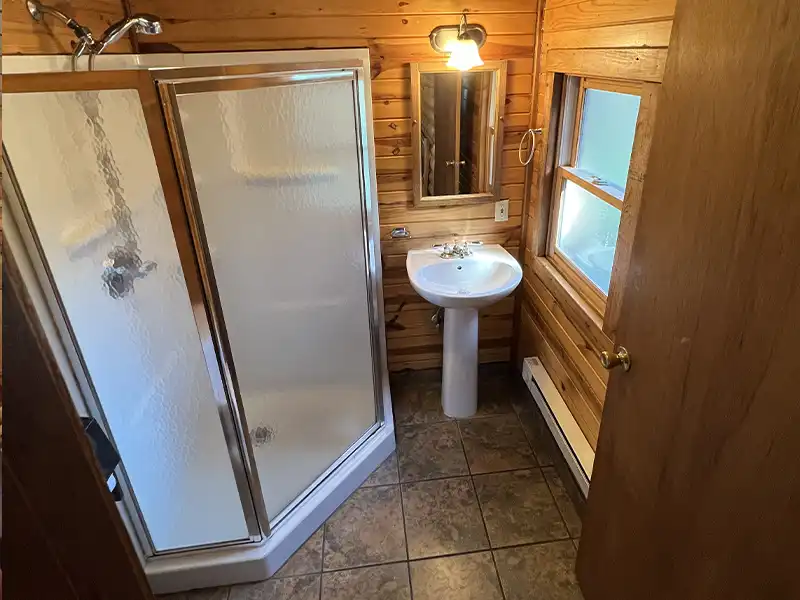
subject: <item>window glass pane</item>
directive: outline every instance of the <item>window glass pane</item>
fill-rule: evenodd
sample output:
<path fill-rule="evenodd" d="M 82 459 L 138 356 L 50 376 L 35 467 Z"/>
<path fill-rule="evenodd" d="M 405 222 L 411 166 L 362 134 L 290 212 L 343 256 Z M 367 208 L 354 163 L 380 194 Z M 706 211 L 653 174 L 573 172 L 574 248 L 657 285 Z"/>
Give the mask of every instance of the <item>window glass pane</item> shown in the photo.
<path fill-rule="evenodd" d="M 596 285 L 607 295 L 621 214 L 617 209 L 570 181 L 566 181 L 562 195 L 556 244 L 559 250 L 565 255 Z"/>
<path fill-rule="evenodd" d="M 585 93 L 576 165 L 579 169 L 584 169 L 624 189 L 626 184 L 640 100 L 640 96 L 586 88 Z"/>

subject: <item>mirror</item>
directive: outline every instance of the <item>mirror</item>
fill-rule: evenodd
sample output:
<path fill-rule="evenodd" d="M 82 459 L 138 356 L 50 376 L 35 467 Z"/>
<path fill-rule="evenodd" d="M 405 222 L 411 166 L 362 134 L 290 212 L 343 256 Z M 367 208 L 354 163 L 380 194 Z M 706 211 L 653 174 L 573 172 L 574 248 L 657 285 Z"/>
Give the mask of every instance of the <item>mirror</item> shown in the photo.
<path fill-rule="evenodd" d="M 443 63 L 411 63 L 413 131 L 412 142 L 414 159 L 413 170 L 414 202 L 416 206 L 433 206 L 472 203 L 499 199 L 499 165 L 502 136 L 502 110 L 504 105 L 506 70 L 506 61 L 487 62 L 481 67 L 464 72 L 446 68 Z"/>

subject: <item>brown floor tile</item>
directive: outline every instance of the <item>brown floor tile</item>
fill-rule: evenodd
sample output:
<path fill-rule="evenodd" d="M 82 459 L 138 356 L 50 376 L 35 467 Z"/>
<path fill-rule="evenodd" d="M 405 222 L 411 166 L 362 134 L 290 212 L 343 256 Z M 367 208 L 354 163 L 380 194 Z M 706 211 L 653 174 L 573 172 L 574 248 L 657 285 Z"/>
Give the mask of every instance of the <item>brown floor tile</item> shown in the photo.
<path fill-rule="evenodd" d="M 534 455 L 516 415 L 509 415 L 460 421 L 459 425 L 470 470 L 473 474 L 524 468 L 536 466 Z"/>
<path fill-rule="evenodd" d="M 463 478 L 435 480 L 402 485 L 403 504 L 408 545 L 409 559 L 424 558 L 462 552 L 466 552 L 488 548 L 488 542 L 477 499 L 470 478 Z"/>
<path fill-rule="evenodd" d="M 227 585 L 222 587 L 208 588 L 170 594 L 155 596 L 160 600 L 228 600 L 230 589 Z"/>
<path fill-rule="evenodd" d="M 321 600 L 411 600 L 411 592 L 407 562 L 398 563 L 327 573 L 323 574 Z"/>
<path fill-rule="evenodd" d="M 513 413 L 514 409 L 512 405 L 507 383 L 503 380 L 497 380 L 493 379 L 486 381 L 479 380 L 478 387 L 478 408 L 476 413 L 473 418 Z"/>
<path fill-rule="evenodd" d="M 521 410 L 530 406 L 533 401 L 523 383 L 520 375 L 509 369 L 508 365 L 502 365 L 502 368 L 489 371 L 482 369 L 479 373 L 478 393 L 479 397 L 479 408 L 476 416 L 485 416 L 493 414 L 504 414 Z"/>
<path fill-rule="evenodd" d="M 368 487 L 380 485 L 396 484 L 399 480 L 398 475 L 398 466 L 396 453 L 392 453 L 369 477 L 362 485 L 362 487 Z"/>
<path fill-rule="evenodd" d="M 574 571 L 576 552 L 571 542 L 566 541 L 504 549 L 494 551 L 497 566 L 506 600 L 527 600 L 531 599 L 554 600 L 582 600 L 583 597 L 578 586 Z"/>
<path fill-rule="evenodd" d="M 323 565 L 325 570 L 348 568 L 403 560 L 407 558 L 403 525 L 399 486 L 358 488 L 350 497 L 329 519 L 325 524 Z"/>
<path fill-rule="evenodd" d="M 457 425 L 453 421 L 444 423 L 398 427 L 396 433 L 399 459 L 400 479 L 405 482 L 469 474 L 465 455 L 462 446 Z"/>
<path fill-rule="evenodd" d="M 537 461 L 540 466 L 550 466 L 554 464 L 554 458 L 559 452 L 554 440 L 537 406 L 519 413 L 519 418 L 526 436 L 535 453 Z"/>
<path fill-rule="evenodd" d="M 572 501 L 565 487 L 563 482 L 555 468 L 550 467 L 542 470 L 547 482 L 554 497 L 559 510 L 566 524 L 568 530 L 571 537 L 580 537 L 582 530 L 582 521 L 575 506 Z"/>
<path fill-rule="evenodd" d="M 568 538 L 568 533 L 543 476 L 539 469 L 530 469 L 521 471 L 475 476 L 474 481 L 490 540 L 493 548 L 510 545 L 539 542 Z"/>
<path fill-rule="evenodd" d="M 498 582 L 498 578 L 490 552 L 479 553 L 410 562 L 411 581 L 414 600 L 502 600 L 502 593 Z"/>
<path fill-rule="evenodd" d="M 441 422 L 451 420 L 442 410 L 441 401 L 441 392 L 439 384 L 428 384 L 430 385 L 404 386 L 392 392 L 395 422 L 397 426 L 416 424 Z"/>
<path fill-rule="evenodd" d="M 230 600 L 319 600 L 320 576 L 315 574 L 296 577 L 290 577 L 278 579 L 272 579 L 252 584 L 235 585 L 231 589 Z"/>
<path fill-rule="evenodd" d="M 323 527 L 320 527 L 289 559 L 273 577 L 277 578 L 281 577 L 312 574 L 321 572 L 322 566 L 323 534 Z"/>

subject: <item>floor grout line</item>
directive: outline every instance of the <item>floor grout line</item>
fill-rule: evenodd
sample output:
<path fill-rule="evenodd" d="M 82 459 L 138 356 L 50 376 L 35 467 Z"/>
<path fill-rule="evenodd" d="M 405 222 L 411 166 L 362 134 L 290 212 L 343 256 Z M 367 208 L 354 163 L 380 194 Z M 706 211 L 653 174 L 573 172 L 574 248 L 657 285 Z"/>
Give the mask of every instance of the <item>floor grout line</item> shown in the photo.
<path fill-rule="evenodd" d="M 346 567 L 340 567 L 324 571 L 319 575 L 384 566 L 400 564 L 407 564 L 460 556 L 527 547 L 540 546 L 561 542 L 571 542 L 573 538 L 567 537 L 557 538 L 532 542 L 526 542 L 514 544 L 506 544 L 493 547 L 490 545 L 486 548 L 456 552 L 450 552 L 443 554 L 415 558 L 392 560 L 376 563 Z M 279 579 L 286 579 L 292 577 L 297 577 L 317 575 L 313 574 L 289 576 Z"/>
<path fill-rule="evenodd" d="M 402 484 L 398 483 L 397 486 L 400 497 L 401 513 L 401 517 L 403 529 L 404 537 L 404 543 L 405 549 L 406 561 L 408 561 L 410 557 L 408 546 L 408 538 L 405 517 L 405 513 L 403 495 Z M 398 462 L 398 479 L 399 477 L 399 460 Z"/>
<path fill-rule="evenodd" d="M 542 475 L 545 483 L 550 494 L 552 498 L 556 509 L 561 519 L 568 536 L 572 539 L 572 534 L 557 500 L 548 480 L 543 471 L 544 468 L 542 468 Z M 552 469 L 555 474 L 560 477 L 554 467 L 547 467 Z"/>
<path fill-rule="evenodd" d="M 555 507 L 563 524 L 569 538 L 572 539 L 572 535 L 560 506 L 559 506 L 551 487 L 544 472 L 544 468 L 550 468 L 555 471 L 554 465 L 548 465 L 544 466 L 540 463 L 538 455 L 531 440 L 526 431 L 518 412 L 517 414 L 517 419 L 530 448 L 533 453 L 544 482 L 553 501 Z"/>
<path fill-rule="evenodd" d="M 408 538 L 405 517 L 405 513 L 402 489 L 402 478 L 400 466 L 400 455 L 399 448 L 396 447 L 397 465 L 398 485 L 401 501 L 401 509 L 405 542 L 406 556 L 406 562 L 405 560 L 407 578 L 408 580 L 410 600 L 414 600 L 414 593 L 412 580 L 411 576 L 410 559 L 408 544 Z"/>
<path fill-rule="evenodd" d="M 474 477 L 470 477 L 472 487 L 478 506 L 488 545 L 491 558 L 495 571 L 496 578 L 500 589 L 503 600 L 506 599 L 505 593 L 500 576 L 499 571 L 493 549 L 492 548 L 492 542 L 489 535 L 488 528 L 479 495 L 475 484 Z"/>
<path fill-rule="evenodd" d="M 328 519 L 326 519 L 321 526 L 322 528 L 322 542 L 321 555 L 319 567 L 319 600 L 322 600 L 322 581 L 324 570 L 324 563 L 326 544 L 326 535 L 327 523 Z"/>

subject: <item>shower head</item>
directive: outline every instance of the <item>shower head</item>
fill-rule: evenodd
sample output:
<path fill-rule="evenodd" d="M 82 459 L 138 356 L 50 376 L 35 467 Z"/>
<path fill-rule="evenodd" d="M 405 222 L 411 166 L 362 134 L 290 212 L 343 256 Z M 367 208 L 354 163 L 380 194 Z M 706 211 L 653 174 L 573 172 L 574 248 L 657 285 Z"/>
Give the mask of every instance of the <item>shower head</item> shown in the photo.
<path fill-rule="evenodd" d="M 135 32 L 147 35 L 154 35 L 162 33 L 162 27 L 159 18 L 150 14 L 140 13 L 119 21 L 109 26 L 103 34 L 102 38 L 97 43 L 94 52 L 95 55 L 102 53 L 108 46 L 116 42 L 120 39 L 133 27 Z"/>
<path fill-rule="evenodd" d="M 139 20 L 135 27 L 136 32 L 148 35 L 156 35 L 162 33 L 162 27 L 158 18 L 151 15 L 138 15 Z"/>
<path fill-rule="evenodd" d="M 78 58 L 89 53 L 90 71 L 92 65 L 93 57 L 101 53 L 110 45 L 118 41 L 132 28 L 138 33 L 146 35 L 156 35 L 162 33 L 162 28 L 159 18 L 153 15 L 144 13 L 137 14 L 117 22 L 108 27 L 100 40 L 96 41 L 93 36 L 91 31 L 64 13 L 50 6 L 42 4 L 37 0 L 27 0 L 26 4 L 28 11 L 33 19 L 40 23 L 45 15 L 51 15 L 72 30 L 78 40 L 73 52 L 73 70 L 76 70 Z"/>

